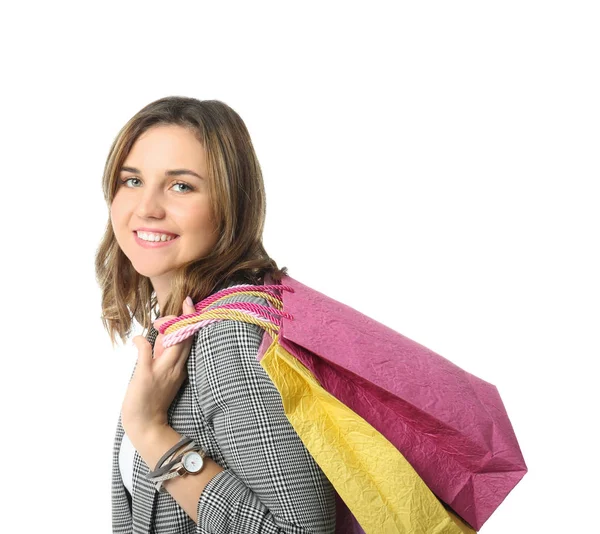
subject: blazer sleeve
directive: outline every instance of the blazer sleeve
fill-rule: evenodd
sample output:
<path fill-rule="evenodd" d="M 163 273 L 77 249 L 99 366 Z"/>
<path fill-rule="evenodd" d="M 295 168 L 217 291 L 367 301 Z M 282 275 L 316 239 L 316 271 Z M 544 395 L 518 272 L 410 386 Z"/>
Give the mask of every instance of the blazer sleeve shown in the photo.
<path fill-rule="evenodd" d="M 227 469 L 215 476 L 204 489 L 197 506 L 197 534 L 262 533 L 297 533 L 330 534 L 335 531 L 335 490 L 306 449 L 285 415 L 280 394 L 257 359 L 258 350 L 262 339 L 263 330 L 257 325 L 224 319 L 199 330 L 196 345 L 196 381 L 200 403 L 205 416 L 212 424 Z"/>

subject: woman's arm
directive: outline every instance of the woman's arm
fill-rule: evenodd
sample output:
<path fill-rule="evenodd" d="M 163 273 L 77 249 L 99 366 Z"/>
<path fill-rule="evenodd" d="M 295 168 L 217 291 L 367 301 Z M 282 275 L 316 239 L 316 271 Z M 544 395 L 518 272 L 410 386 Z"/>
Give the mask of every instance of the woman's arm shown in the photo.
<path fill-rule="evenodd" d="M 256 358 L 263 332 L 259 326 L 225 319 L 199 331 L 196 347 L 196 380 L 199 402 L 205 416 L 212 425 L 228 469 L 216 474 L 206 485 L 197 502 L 198 533 L 210 532 L 219 534 L 240 533 L 333 533 L 335 529 L 335 492 L 330 483 L 306 449 L 285 415 L 279 393 Z M 247 297 L 242 300 L 266 304 L 264 300 L 258 297 Z"/>
<path fill-rule="evenodd" d="M 194 522 L 198 524 L 197 515 L 197 508 L 198 500 L 204 489 L 214 476 L 223 471 L 222 467 L 206 456 L 203 468 L 200 473 L 183 477 L 176 477 L 163 482 L 164 487 Z M 182 436 L 170 426 L 164 425 L 144 429 L 143 433 L 133 430 L 129 431 L 128 436 L 145 463 L 153 470 L 164 453 L 181 440 Z"/>

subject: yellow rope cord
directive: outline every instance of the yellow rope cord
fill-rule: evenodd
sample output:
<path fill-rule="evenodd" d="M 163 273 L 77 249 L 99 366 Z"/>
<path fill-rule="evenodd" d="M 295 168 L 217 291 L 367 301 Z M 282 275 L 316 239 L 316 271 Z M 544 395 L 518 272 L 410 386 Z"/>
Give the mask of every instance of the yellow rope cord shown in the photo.
<path fill-rule="evenodd" d="M 206 319 L 210 319 L 214 318 L 235 320 L 248 323 L 255 324 L 268 331 L 272 337 L 279 331 L 278 326 L 266 321 L 249 315 L 238 310 L 217 308 L 215 309 L 208 310 L 199 315 L 181 320 L 168 327 L 165 331 L 165 335 L 170 334 L 186 326 L 191 325 Z"/>

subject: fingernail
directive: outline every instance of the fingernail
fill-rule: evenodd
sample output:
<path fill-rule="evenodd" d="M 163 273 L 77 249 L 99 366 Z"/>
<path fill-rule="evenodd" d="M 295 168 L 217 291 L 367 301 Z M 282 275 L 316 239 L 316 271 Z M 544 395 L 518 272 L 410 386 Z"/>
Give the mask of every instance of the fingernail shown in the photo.
<path fill-rule="evenodd" d="M 185 300 L 186 303 L 191 307 L 195 306 L 194 305 L 193 301 L 190 296 L 187 296 Z"/>

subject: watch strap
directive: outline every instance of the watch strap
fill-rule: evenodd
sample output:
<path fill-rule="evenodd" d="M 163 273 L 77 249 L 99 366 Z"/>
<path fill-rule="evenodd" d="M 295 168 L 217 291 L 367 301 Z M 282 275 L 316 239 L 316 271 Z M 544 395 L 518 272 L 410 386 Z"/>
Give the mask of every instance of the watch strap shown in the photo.
<path fill-rule="evenodd" d="M 152 482 L 154 483 L 167 480 L 173 478 L 180 475 L 180 468 L 181 466 L 178 467 L 153 479 Z"/>
<path fill-rule="evenodd" d="M 184 435 L 179 442 L 168 450 L 158 461 L 156 465 L 155 470 L 162 466 L 163 462 L 169 458 L 173 454 L 178 451 L 181 447 L 193 441 L 192 439 Z"/>

